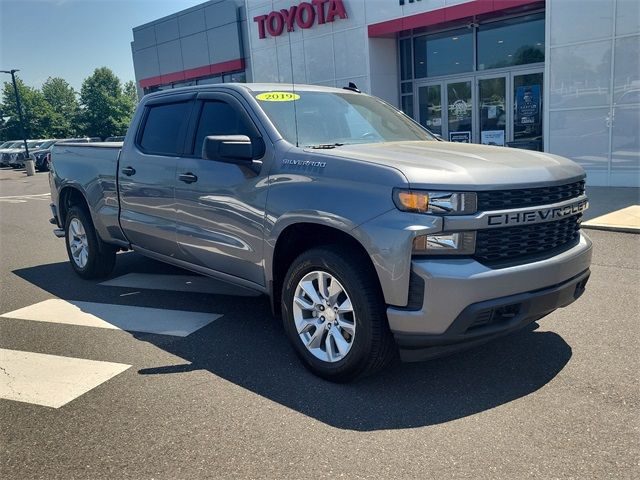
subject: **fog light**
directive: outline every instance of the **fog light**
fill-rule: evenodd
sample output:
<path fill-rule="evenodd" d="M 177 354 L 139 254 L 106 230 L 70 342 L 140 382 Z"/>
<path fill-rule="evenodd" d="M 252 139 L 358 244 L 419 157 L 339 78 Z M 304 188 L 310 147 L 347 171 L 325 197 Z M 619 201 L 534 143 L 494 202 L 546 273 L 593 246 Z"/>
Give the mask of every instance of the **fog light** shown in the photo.
<path fill-rule="evenodd" d="M 447 233 L 419 236 L 413 239 L 413 255 L 469 255 L 475 253 L 475 246 L 476 232 L 454 232 L 452 233 Z"/>

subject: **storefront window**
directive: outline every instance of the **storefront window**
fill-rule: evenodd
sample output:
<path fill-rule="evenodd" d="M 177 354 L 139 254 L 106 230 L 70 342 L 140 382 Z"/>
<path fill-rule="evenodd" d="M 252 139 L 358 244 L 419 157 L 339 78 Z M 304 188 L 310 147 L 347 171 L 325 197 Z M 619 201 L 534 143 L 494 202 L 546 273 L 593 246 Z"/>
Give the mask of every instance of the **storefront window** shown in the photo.
<path fill-rule="evenodd" d="M 400 56 L 401 76 L 401 80 L 410 80 L 412 77 L 412 73 L 411 69 L 412 63 L 411 39 L 406 39 L 404 40 L 400 40 Z"/>
<path fill-rule="evenodd" d="M 413 103 L 413 95 L 404 95 L 406 96 L 402 96 L 401 108 L 404 113 L 409 116 L 413 118 L 414 114 Z"/>
<path fill-rule="evenodd" d="M 461 30 L 449 31 L 441 34 L 416 37 L 414 40 L 415 78 L 432 77 L 473 71 L 473 31 L 466 28 Z"/>
<path fill-rule="evenodd" d="M 543 15 L 532 15 L 530 16 L 486 24 L 482 24 L 478 27 L 477 40 L 478 70 L 482 70 L 534 63 L 544 62 L 544 54 L 545 28 Z"/>

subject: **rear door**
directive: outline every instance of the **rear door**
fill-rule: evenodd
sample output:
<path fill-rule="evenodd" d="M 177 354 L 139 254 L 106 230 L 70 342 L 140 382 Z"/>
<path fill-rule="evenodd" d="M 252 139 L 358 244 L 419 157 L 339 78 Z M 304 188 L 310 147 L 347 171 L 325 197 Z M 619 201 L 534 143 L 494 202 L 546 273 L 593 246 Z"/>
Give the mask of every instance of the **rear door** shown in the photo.
<path fill-rule="evenodd" d="M 189 93 L 158 98 L 147 102 L 138 122 L 140 126 L 135 136 L 135 141 L 126 142 L 120 158 L 118 175 L 120 198 L 120 224 L 127 238 L 136 247 L 173 258 L 177 256 L 176 229 L 176 212 L 174 196 L 177 161 L 183 153 L 185 136 L 196 93 Z"/>
<path fill-rule="evenodd" d="M 264 286 L 263 264 L 263 231 L 267 189 L 265 169 L 253 169 L 235 164 L 203 159 L 201 154 L 204 137 L 212 135 L 247 135 L 260 146 L 264 146 L 261 133 L 240 100 L 230 94 L 219 92 L 204 92 L 199 94 L 194 111 L 190 137 L 186 140 L 185 155 L 178 160 L 175 196 L 176 204 L 177 235 L 180 258 L 190 263 L 249 281 Z"/>

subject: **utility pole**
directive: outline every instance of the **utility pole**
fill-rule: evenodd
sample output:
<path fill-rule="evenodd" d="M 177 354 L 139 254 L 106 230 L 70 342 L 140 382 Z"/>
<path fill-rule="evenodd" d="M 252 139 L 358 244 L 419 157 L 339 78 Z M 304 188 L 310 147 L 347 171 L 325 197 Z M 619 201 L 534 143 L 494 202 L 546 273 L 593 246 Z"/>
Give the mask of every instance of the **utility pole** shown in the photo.
<path fill-rule="evenodd" d="M 6 73 L 11 75 L 16 101 L 17 108 L 20 121 L 21 128 L 25 149 L 25 158 L 29 158 L 29 154 L 27 140 L 27 131 L 26 126 L 23 115 L 22 110 L 20 98 L 15 77 L 15 73 L 19 71 L 18 69 L 13 69 L 9 71 L 0 71 L 0 73 Z"/>

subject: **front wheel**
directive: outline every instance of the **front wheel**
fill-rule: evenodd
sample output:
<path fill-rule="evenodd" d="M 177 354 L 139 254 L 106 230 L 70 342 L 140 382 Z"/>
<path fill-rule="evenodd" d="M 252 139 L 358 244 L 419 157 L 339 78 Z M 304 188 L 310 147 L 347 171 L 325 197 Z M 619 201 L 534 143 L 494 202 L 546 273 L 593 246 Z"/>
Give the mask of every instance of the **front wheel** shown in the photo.
<path fill-rule="evenodd" d="M 106 277 L 114 268 L 116 257 L 116 248 L 105 243 L 98 237 L 90 217 L 86 211 L 78 206 L 74 206 L 69 211 L 66 218 L 65 241 L 68 254 L 71 264 L 76 273 L 83 278 L 88 279 Z"/>
<path fill-rule="evenodd" d="M 297 353 L 307 368 L 317 375 L 332 381 L 345 382 L 374 373 L 388 364 L 395 354 L 395 346 L 386 320 L 385 306 L 375 272 L 365 256 L 358 251 L 335 246 L 311 249 L 299 256 L 292 264 L 285 279 L 282 298 L 282 307 L 284 328 Z"/>

